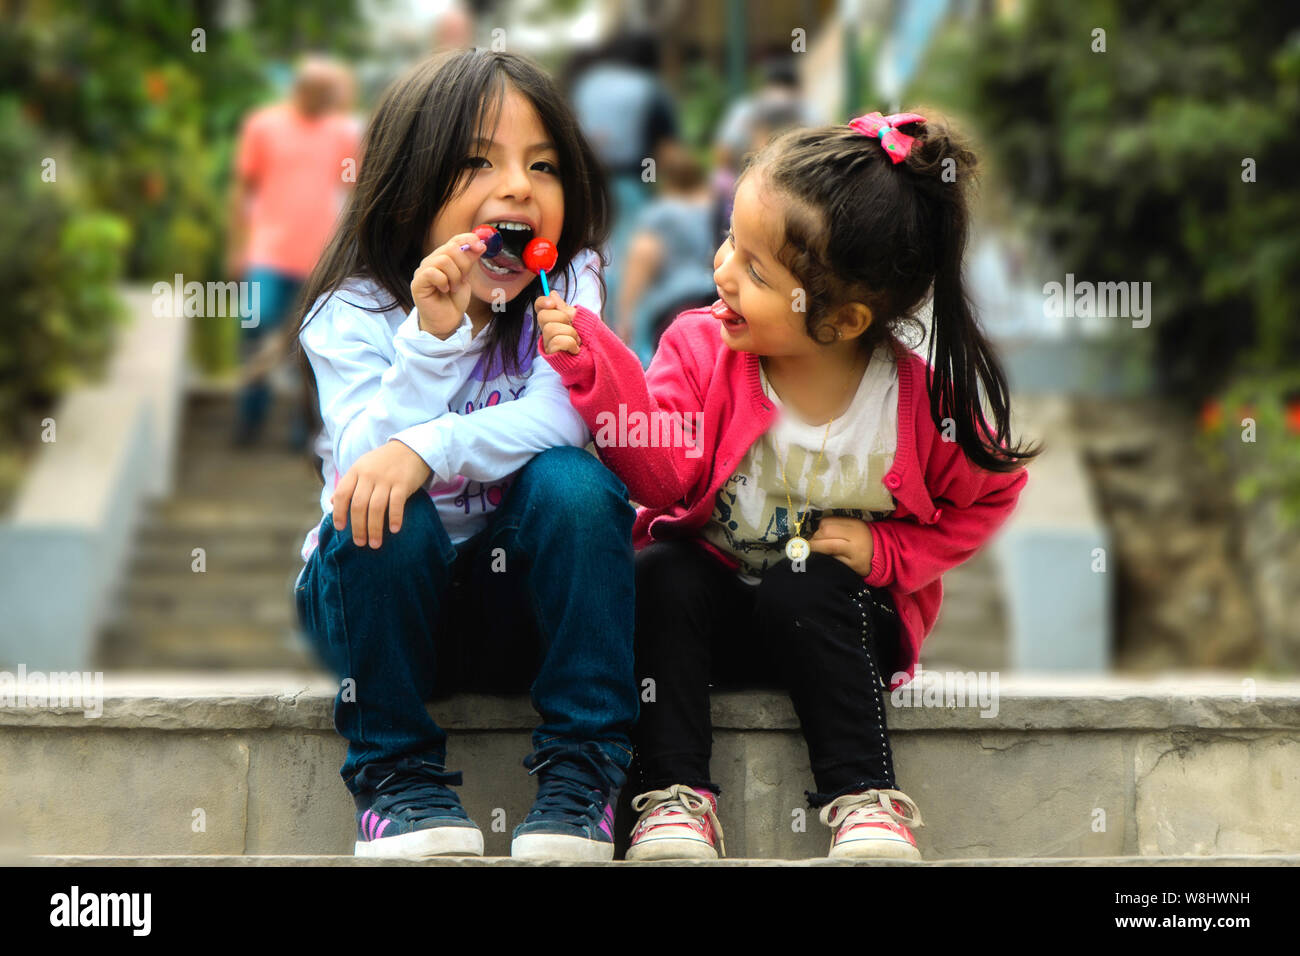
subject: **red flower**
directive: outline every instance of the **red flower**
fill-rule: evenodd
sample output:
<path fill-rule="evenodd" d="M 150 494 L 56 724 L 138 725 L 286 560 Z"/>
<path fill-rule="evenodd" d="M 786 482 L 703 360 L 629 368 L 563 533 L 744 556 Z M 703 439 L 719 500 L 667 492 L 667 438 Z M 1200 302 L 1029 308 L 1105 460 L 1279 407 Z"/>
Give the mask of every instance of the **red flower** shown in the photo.
<path fill-rule="evenodd" d="M 1221 403 L 1216 400 L 1207 400 L 1203 406 L 1199 418 L 1199 424 L 1202 430 L 1207 432 L 1217 430 L 1222 426 L 1223 412 Z"/>
<path fill-rule="evenodd" d="M 144 78 L 146 95 L 154 103 L 160 102 L 166 98 L 168 87 L 165 75 L 161 71 L 155 70 L 147 73 Z"/>
<path fill-rule="evenodd" d="M 1289 433 L 1296 435 L 1300 435 L 1300 400 L 1288 403 L 1285 414 L 1286 426 Z"/>

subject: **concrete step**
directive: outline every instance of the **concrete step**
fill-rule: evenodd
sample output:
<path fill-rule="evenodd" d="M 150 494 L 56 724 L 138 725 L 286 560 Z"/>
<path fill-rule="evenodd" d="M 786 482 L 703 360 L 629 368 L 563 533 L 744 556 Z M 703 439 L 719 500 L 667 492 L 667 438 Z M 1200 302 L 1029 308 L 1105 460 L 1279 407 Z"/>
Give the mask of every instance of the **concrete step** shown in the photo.
<path fill-rule="evenodd" d="M 178 627 L 201 626 L 206 623 L 245 623 L 271 627 L 287 627 L 295 620 L 290 588 L 293 577 L 286 575 L 273 581 L 276 586 L 261 585 L 255 591 L 241 595 L 220 588 L 186 584 L 183 590 L 170 593 L 157 590 L 144 590 L 141 585 L 129 583 L 122 604 L 125 621 L 152 622 L 171 621 Z M 204 575 L 194 575 L 202 581 Z"/>
<path fill-rule="evenodd" d="M 208 565 L 208 570 L 201 573 L 192 571 L 188 563 L 178 571 L 142 572 L 135 574 L 124 589 L 123 596 L 128 603 L 207 615 L 214 607 L 242 610 L 241 605 L 254 605 L 272 602 L 278 607 L 290 603 L 293 585 L 302 561 L 286 570 L 282 559 L 280 567 L 274 570 L 248 571 Z"/>
<path fill-rule="evenodd" d="M 195 547 L 209 549 L 251 547 L 263 547 L 297 555 L 303 539 L 310 528 L 323 518 L 318 503 L 313 500 L 309 505 L 297 507 L 290 512 L 243 508 L 219 502 L 170 502 L 159 505 L 141 529 L 140 540 L 148 546 L 174 549 L 187 554 Z"/>
<path fill-rule="evenodd" d="M 318 665 L 309 647 L 287 620 L 276 626 L 235 621 L 207 621 L 179 630 L 173 620 L 132 619 L 129 632 L 118 630 L 122 625 L 111 626 L 104 631 L 93 667 L 112 671 L 175 671 L 286 670 L 307 673 L 317 672 Z"/>
<path fill-rule="evenodd" d="M 280 396 L 273 405 L 266 442 L 249 449 L 233 449 L 230 441 L 235 415 L 234 392 L 219 389 L 192 393 L 187 401 L 173 498 L 154 506 L 138 528 L 128 576 L 117 593 L 95 655 L 100 666 L 145 670 L 195 668 L 226 670 L 235 668 L 303 670 L 312 666 L 311 654 L 295 634 L 296 622 L 291 586 L 301 566 L 300 549 L 305 532 L 320 520 L 318 476 L 304 455 L 287 452 L 275 439 L 292 416 L 292 398 Z M 195 572 L 196 549 L 203 549 L 204 572 Z"/>
<path fill-rule="evenodd" d="M 1175 675 L 1156 681 L 989 675 L 984 701 L 945 699 L 942 675 L 923 670 L 912 686 L 891 698 L 887 713 L 899 787 L 917 802 L 926 825 L 915 831 L 925 859 L 933 861 L 1155 861 L 1175 856 L 1192 865 L 1264 856 L 1270 862 L 1300 855 L 1300 682 Z M 351 857 L 354 807 L 337 774 L 345 748 L 332 726 L 333 681 L 285 674 L 115 675 L 105 679 L 99 699 L 19 703 L 24 687 L 0 711 L 0 766 L 22 770 L 0 774 L 0 846 L 5 844 L 4 812 L 25 851 L 42 857 L 103 856 L 118 858 Z M 826 853 L 828 832 L 807 809 L 803 793 L 812 787 L 806 748 L 788 697 L 775 693 L 727 692 L 713 695 L 714 775 L 724 790 L 719 805 L 730 854 L 736 860 L 812 860 Z M 460 695 L 431 705 L 431 713 L 450 732 L 449 765 L 466 773 L 461 799 L 484 830 L 487 854 L 508 855 L 509 833 L 530 807 L 536 784 L 521 767 L 537 719 L 526 697 Z M 627 788 L 616 826 L 622 840 L 632 825 Z"/>
<path fill-rule="evenodd" d="M 1127 857 L 1018 858 L 906 861 L 842 861 L 823 858 L 803 860 L 728 858 L 716 861 L 678 861 L 585 863 L 580 866 L 617 867 L 879 867 L 1116 867 L 1296 866 L 1300 864 L 1300 855 L 1256 855 L 1197 857 Z M 152 867 L 167 866 L 190 867 L 383 867 L 387 866 L 457 868 L 571 866 L 575 864 L 517 860 L 506 857 L 458 858 L 433 858 L 425 860 L 383 860 L 345 855 L 108 856 L 43 855 L 16 860 L 34 865 L 56 867 L 110 866 L 115 867 Z"/>
<path fill-rule="evenodd" d="M 292 564 L 296 575 L 301 541 L 308 525 L 304 524 L 290 535 L 255 535 L 219 538 L 164 532 L 148 534 L 136 543 L 132 566 L 134 576 L 139 580 L 183 577 L 194 573 L 194 548 L 203 547 L 207 575 L 231 573 L 263 583 L 267 580 L 278 582 L 276 575 Z"/>

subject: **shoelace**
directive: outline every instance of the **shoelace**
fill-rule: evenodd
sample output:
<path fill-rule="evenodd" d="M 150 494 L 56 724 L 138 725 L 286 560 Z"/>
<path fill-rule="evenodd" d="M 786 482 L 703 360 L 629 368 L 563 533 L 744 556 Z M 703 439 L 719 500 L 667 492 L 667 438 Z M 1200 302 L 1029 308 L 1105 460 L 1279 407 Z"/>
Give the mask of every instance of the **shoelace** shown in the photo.
<path fill-rule="evenodd" d="M 548 756 L 529 770 L 530 775 L 540 775 L 538 795 L 531 812 L 546 814 L 556 813 L 590 822 L 602 812 L 607 797 L 601 784 L 603 776 L 596 760 L 591 754 L 580 751 L 561 751 Z"/>
<path fill-rule="evenodd" d="M 901 791 L 890 789 L 879 790 L 870 789 L 862 793 L 842 795 L 822 808 L 819 816 L 822 823 L 837 829 L 847 823 L 851 815 L 858 815 L 858 822 L 883 822 L 881 818 L 892 819 L 905 826 L 924 827 L 919 809 L 913 800 Z M 891 798 L 904 806 L 905 813 L 901 815 L 892 808 Z M 830 819 L 836 808 L 845 810 L 835 824 L 831 824 Z"/>
<path fill-rule="evenodd" d="M 444 811 L 452 811 L 455 816 L 465 816 L 464 809 L 455 794 L 446 784 L 458 784 L 462 781 L 460 772 L 449 772 L 435 764 L 420 759 L 407 759 L 396 765 L 374 788 L 379 798 L 376 802 L 375 812 L 394 815 L 416 810 L 412 821 L 447 815 Z"/>
<path fill-rule="evenodd" d="M 671 817 L 685 815 L 695 818 L 707 818 L 712 825 L 718 842 L 719 856 L 725 856 L 725 846 L 723 830 L 710 800 L 687 785 L 673 785 L 666 789 L 649 791 L 634 798 L 631 805 L 634 811 L 640 813 L 637 826 L 655 814 L 664 818 L 663 823 L 669 823 Z"/>

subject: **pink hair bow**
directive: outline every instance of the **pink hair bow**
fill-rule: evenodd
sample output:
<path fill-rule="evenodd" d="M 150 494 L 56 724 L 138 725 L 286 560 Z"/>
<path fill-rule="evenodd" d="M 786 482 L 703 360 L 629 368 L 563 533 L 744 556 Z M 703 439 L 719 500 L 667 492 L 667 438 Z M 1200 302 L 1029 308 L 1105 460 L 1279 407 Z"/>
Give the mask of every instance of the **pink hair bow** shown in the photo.
<path fill-rule="evenodd" d="M 924 117 L 913 113 L 902 113 L 883 116 L 878 110 L 852 120 L 848 125 L 866 136 L 879 139 L 887 154 L 894 164 L 902 162 L 907 156 L 916 137 L 901 133 L 896 127 L 906 124 L 926 121 Z"/>

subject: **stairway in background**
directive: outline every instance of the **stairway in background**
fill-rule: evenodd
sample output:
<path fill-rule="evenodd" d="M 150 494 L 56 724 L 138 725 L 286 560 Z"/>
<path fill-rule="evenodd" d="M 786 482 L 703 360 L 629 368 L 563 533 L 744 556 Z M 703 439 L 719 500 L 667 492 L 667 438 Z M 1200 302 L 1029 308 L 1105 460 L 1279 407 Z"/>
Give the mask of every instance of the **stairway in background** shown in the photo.
<path fill-rule="evenodd" d="M 234 394 L 228 390 L 204 390 L 188 395 L 182 424 L 174 495 L 143 516 L 125 582 L 99 644 L 97 666 L 111 670 L 316 668 L 310 649 L 297 633 L 291 587 L 302 564 L 299 553 L 304 534 L 321 516 L 318 503 L 320 480 L 307 456 L 287 450 L 288 426 L 293 410 L 292 398 L 278 396 L 259 445 L 246 449 L 233 448 Z M 194 571 L 196 548 L 204 548 L 205 571 Z"/>

